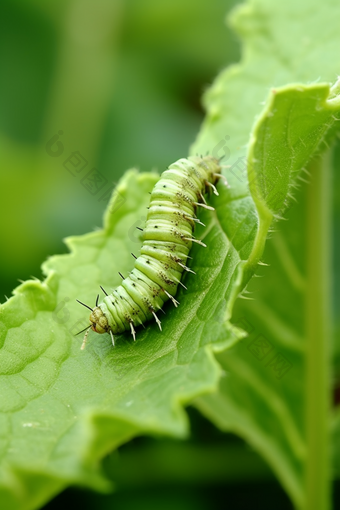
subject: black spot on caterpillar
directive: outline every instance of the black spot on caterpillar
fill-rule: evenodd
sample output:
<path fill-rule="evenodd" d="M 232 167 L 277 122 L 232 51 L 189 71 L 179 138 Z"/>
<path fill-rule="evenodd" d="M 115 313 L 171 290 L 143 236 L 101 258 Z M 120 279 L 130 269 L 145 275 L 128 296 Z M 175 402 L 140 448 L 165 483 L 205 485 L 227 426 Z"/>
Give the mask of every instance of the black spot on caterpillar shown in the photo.
<path fill-rule="evenodd" d="M 197 207 L 215 210 L 205 202 L 204 194 L 210 189 L 218 196 L 215 184 L 219 178 L 225 179 L 221 173 L 221 167 L 218 160 L 211 156 L 200 157 L 196 156 L 178 160 L 166 169 L 152 190 L 146 223 L 142 233 L 143 241 L 140 256 L 135 261 L 133 270 L 123 281 L 110 295 L 106 294 L 102 302 L 98 305 L 98 296 L 94 310 L 78 301 L 91 310 L 90 324 L 87 328 L 82 346 L 83 350 L 90 329 L 98 333 L 110 333 L 114 346 L 114 336 L 130 330 L 135 341 L 135 328 L 154 318 L 161 331 L 161 323 L 156 312 L 162 309 L 164 303 L 170 299 L 176 308 L 180 304 L 175 298 L 179 284 L 185 287 L 181 280 L 184 271 L 194 273 L 187 265 L 188 256 L 193 242 L 205 247 L 202 241 L 194 238 L 193 233 L 195 223 L 202 224 L 196 216 Z"/>

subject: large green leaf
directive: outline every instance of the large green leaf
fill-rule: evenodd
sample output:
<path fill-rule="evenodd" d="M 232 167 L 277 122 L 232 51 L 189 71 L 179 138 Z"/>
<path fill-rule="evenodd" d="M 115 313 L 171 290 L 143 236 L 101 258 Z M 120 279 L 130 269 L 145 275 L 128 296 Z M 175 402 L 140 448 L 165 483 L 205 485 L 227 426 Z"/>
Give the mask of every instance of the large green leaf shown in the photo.
<path fill-rule="evenodd" d="M 98 473 L 98 461 L 104 454 L 136 434 L 144 432 L 184 436 L 187 432 L 187 420 L 181 405 L 198 395 L 215 389 L 221 372 L 212 355 L 212 350 L 220 350 L 233 344 L 241 334 L 237 330 L 215 319 L 217 312 L 225 314 L 226 302 L 230 307 L 240 289 L 239 252 L 227 239 L 217 215 L 205 214 L 206 230 L 198 232 L 209 247 L 204 254 L 203 248 L 193 249 L 194 268 L 199 276 L 190 275 L 186 278 L 187 292 L 179 292 L 180 308 L 167 305 L 161 333 L 155 324 L 149 324 L 145 330 L 138 331 L 136 344 L 128 333 L 120 337 L 114 350 L 108 336 L 90 335 L 87 349 L 80 352 L 81 338 L 72 336 L 88 322 L 88 314 L 74 302 L 78 298 L 93 305 L 100 284 L 109 289 L 119 283 L 118 269 L 125 275 L 134 265 L 130 252 L 138 253 L 140 245 L 135 226 L 143 224 L 150 191 L 159 176 L 152 174 L 140 174 L 130 170 L 121 182 L 105 216 L 104 229 L 79 238 L 68 239 L 71 255 L 52 257 L 43 267 L 48 277 L 45 282 L 28 281 L 16 289 L 12 298 L 1 307 L 1 375 L 0 379 L 1 467 L 1 500 L 7 508 L 35 508 L 66 485 L 77 482 L 100 488 L 106 485 Z M 255 216 L 253 223 L 239 234 L 253 239 Z"/>
<path fill-rule="evenodd" d="M 4 480 L 10 472 L 12 482 L 3 488 L 7 506 L 31 508 L 68 483 L 86 483 L 100 488 L 103 484 L 95 469 L 98 461 L 107 451 L 140 432 L 165 433 L 180 436 L 186 433 L 186 421 L 179 404 L 215 388 L 220 372 L 212 356 L 212 350 L 218 351 L 232 345 L 240 334 L 227 323 L 236 294 L 242 289 L 242 269 L 247 268 L 247 279 L 261 252 L 267 232 L 260 228 L 254 242 L 257 221 L 251 196 L 233 200 L 238 191 L 236 183 L 230 190 L 221 187 L 221 197 L 215 199 L 217 215 L 205 214 L 206 230 L 198 233 L 210 247 L 205 253 L 200 247 L 193 250 L 195 272 L 199 273 L 199 280 L 193 276 L 186 279 L 189 292 L 179 292 L 180 306 L 177 310 L 168 306 L 162 334 L 152 324 L 139 334 L 136 344 L 125 334 L 119 339 L 114 351 L 107 336 L 91 335 L 91 341 L 85 353 L 79 350 L 81 339 L 75 341 L 71 336 L 85 324 L 81 311 L 72 303 L 77 296 L 90 304 L 94 299 L 94 291 L 101 283 L 110 288 L 118 283 L 116 272 L 118 267 L 124 274 L 132 265 L 131 251 L 138 252 L 139 242 L 134 229 L 142 221 L 150 190 L 158 176 L 130 171 L 120 185 L 106 214 L 104 230 L 67 241 L 73 254 L 51 258 L 43 267 L 49 278 L 45 283 L 28 282 L 16 289 L 15 296 L 1 308 L 2 339 L 1 362 L 1 398 L 4 460 L 2 465 Z M 264 118 L 274 109 L 303 111 L 304 104 L 320 113 L 303 136 L 304 143 L 295 151 L 299 154 L 304 151 L 306 160 L 322 138 L 325 129 L 330 128 L 335 109 L 324 101 L 329 91 L 327 85 L 285 88 L 277 92 L 265 111 Z M 283 170 L 291 182 L 298 167 L 291 165 Z M 16 483 L 22 484 L 22 494 L 13 490 Z M 257 126 L 254 136 L 261 137 Z"/>
<path fill-rule="evenodd" d="M 130 172 L 124 178 L 106 213 L 104 230 L 69 240 L 70 255 L 52 258 L 44 267 L 48 277 L 45 282 L 27 282 L 16 289 L 14 297 L 0 307 L 1 346 L 0 407 L 1 482 L 0 497 L 5 508 L 34 509 L 70 483 L 80 483 L 99 488 L 107 485 L 99 473 L 98 462 L 104 454 L 135 435 L 148 432 L 184 436 L 187 432 L 187 421 L 182 405 L 197 396 L 216 389 L 221 370 L 212 353 L 233 345 L 243 334 L 228 323 L 234 301 L 251 275 L 261 255 L 271 217 L 269 212 L 258 230 L 258 216 L 244 177 L 239 181 L 235 171 L 230 180 L 231 189 L 220 188 L 220 197 L 213 199 L 217 214 L 205 213 L 204 218 L 207 228 L 196 231 L 209 247 L 204 251 L 201 247 L 193 248 L 193 267 L 199 276 L 190 275 L 186 278 L 187 292 L 179 291 L 180 308 L 175 309 L 167 305 L 161 334 L 155 324 L 149 324 L 145 331 L 140 331 L 135 345 L 129 335 L 122 335 L 114 350 L 106 336 L 91 335 L 87 350 L 79 351 L 81 338 L 75 339 L 72 334 L 86 325 L 85 315 L 74 302 L 76 297 L 90 304 L 94 302 L 99 283 L 110 289 L 119 283 L 118 270 L 125 274 L 134 266 L 130 251 L 137 254 L 140 244 L 133 228 L 142 224 L 149 192 L 156 179 L 155 175 Z M 236 147 L 247 143 L 254 114 L 260 111 L 259 99 L 264 97 L 264 83 L 247 83 L 251 94 L 247 96 L 246 79 L 242 76 L 243 92 L 237 82 L 231 92 L 228 74 L 225 81 L 220 77 L 211 96 L 217 100 L 215 109 L 209 114 L 203 134 L 195 150 L 217 152 L 225 135 L 232 134 L 233 156 L 244 158 L 244 150 L 236 151 Z M 324 112 L 329 108 L 322 102 L 327 93 L 327 85 L 304 87 L 297 101 L 307 99 Z M 304 137 L 316 130 L 318 136 L 297 162 L 303 166 L 322 138 L 322 129 L 329 128 L 329 119 L 319 117 Z M 284 167 L 285 178 L 293 185 L 293 172 L 299 169 L 297 163 L 294 168 Z M 238 101 L 242 92 L 251 106 Z M 282 90 L 282 97 L 289 96 L 290 89 Z M 222 102 L 227 98 L 230 109 Z M 283 74 L 277 83 L 283 83 Z M 302 104 L 295 104 L 298 111 Z"/>
<path fill-rule="evenodd" d="M 329 398 L 327 352 L 330 342 L 329 325 L 329 281 L 331 269 L 328 255 L 330 222 L 328 193 L 330 186 L 329 165 L 330 155 L 314 163 L 298 177 L 303 188 L 298 192 L 291 188 L 290 176 L 281 169 L 295 166 L 305 168 L 306 164 L 299 159 L 298 146 L 305 143 L 304 135 L 322 111 L 313 109 L 306 103 L 299 116 L 294 115 L 294 108 L 282 116 L 275 107 L 259 120 L 253 141 L 248 147 L 250 187 L 263 221 L 272 214 L 279 216 L 286 205 L 287 192 L 299 201 L 287 213 L 288 222 L 277 223 L 275 227 L 278 231 L 268 245 L 263 259 L 271 265 L 260 273 L 266 277 L 252 282 L 247 290 L 254 290 L 253 301 L 238 302 L 234 318 L 236 324 L 248 331 L 249 338 L 232 351 L 217 357 L 227 374 L 216 394 L 201 399 L 196 403 L 204 413 L 224 430 L 238 433 L 254 446 L 269 462 L 298 508 L 323 509 L 329 506 L 329 461 L 327 431 L 330 419 L 326 412 Z M 338 56 L 339 38 L 337 31 L 340 9 L 335 2 L 292 2 L 277 3 L 261 0 L 254 0 L 238 9 L 232 19 L 233 25 L 242 36 L 244 43 L 244 56 L 242 64 L 222 73 L 206 96 L 207 118 L 194 149 L 201 152 L 206 145 L 216 144 L 228 134 L 231 138 L 228 144 L 234 173 L 238 158 L 245 155 L 249 131 L 266 89 L 301 80 L 312 82 L 319 80 L 332 81 L 338 74 L 340 65 Z M 327 149 L 329 138 L 321 134 L 324 143 L 319 146 L 320 151 Z M 305 182 L 310 180 L 308 169 L 311 173 L 314 185 L 307 187 Z M 327 24 L 327 36 L 318 29 Z M 316 89 L 316 94 L 325 97 L 321 87 Z M 313 138 L 306 148 L 312 154 Z M 297 86 L 296 92 L 304 93 L 304 88 Z M 277 189 L 275 182 L 280 183 L 282 189 Z"/>

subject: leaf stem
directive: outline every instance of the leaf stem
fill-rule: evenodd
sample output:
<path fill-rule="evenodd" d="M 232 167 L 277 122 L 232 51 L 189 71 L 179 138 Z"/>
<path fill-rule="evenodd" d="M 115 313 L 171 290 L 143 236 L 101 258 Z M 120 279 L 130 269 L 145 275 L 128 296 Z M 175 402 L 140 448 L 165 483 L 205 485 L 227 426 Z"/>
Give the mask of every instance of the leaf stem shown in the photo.
<path fill-rule="evenodd" d="M 249 280 L 253 275 L 257 265 L 262 257 L 269 229 L 273 219 L 273 215 L 259 202 L 256 203 L 259 218 L 258 227 L 253 247 L 247 262 L 245 262 L 243 270 L 244 272 L 241 287 L 242 288 L 247 284 Z"/>
<path fill-rule="evenodd" d="M 306 304 L 306 334 L 307 338 L 306 353 L 306 425 L 307 447 L 306 478 L 306 510 L 327 510 L 331 509 L 330 492 L 329 446 L 329 413 L 330 409 L 329 378 L 330 303 L 331 235 L 330 229 L 331 221 L 330 205 L 331 201 L 331 153 L 329 152 L 324 156 L 314 160 L 310 166 L 312 181 L 307 190 L 307 281 Z"/>

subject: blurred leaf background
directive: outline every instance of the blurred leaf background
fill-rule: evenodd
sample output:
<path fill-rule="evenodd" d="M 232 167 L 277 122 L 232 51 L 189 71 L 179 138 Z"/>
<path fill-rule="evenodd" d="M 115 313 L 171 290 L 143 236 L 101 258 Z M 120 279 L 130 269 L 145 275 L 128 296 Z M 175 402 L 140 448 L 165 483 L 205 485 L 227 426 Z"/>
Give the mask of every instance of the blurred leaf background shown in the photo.
<path fill-rule="evenodd" d="M 240 59 L 240 48 L 235 34 L 224 25 L 225 16 L 237 2 L 229 0 L 177 0 L 158 2 L 154 0 L 1 0 L 0 9 L 0 177 L 1 202 L 0 302 L 10 295 L 18 280 L 41 275 L 40 264 L 49 255 L 66 252 L 62 239 L 66 236 L 85 233 L 99 226 L 107 201 L 100 201 L 82 185 L 80 177 L 71 175 L 62 164 L 72 152 L 78 151 L 88 163 L 88 169 L 97 168 L 112 187 L 126 169 L 135 166 L 144 172 L 154 168 L 161 171 L 170 163 L 187 154 L 203 119 L 201 95 L 222 68 Z M 261 508 L 292 508 L 287 498 L 262 460 L 236 437 L 219 432 L 195 410 L 191 410 L 192 438 L 185 443 L 147 438 L 136 439 L 105 460 L 106 471 L 117 483 L 118 492 L 111 497 L 68 490 L 45 508 L 71 507 L 80 503 L 85 508 L 164 508 L 224 508 L 227 496 L 230 509 L 250 508 L 255 498 L 261 499 Z M 60 131 L 64 152 L 60 157 L 51 157 L 46 151 L 46 143 Z M 336 229 L 340 218 L 340 191 L 335 192 L 335 262 L 339 259 L 340 247 Z M 339 288 L 340 266 L 335 263 L 334 289 Z M 340 296 L 335 292 L 335 312 L 339 308 Z M 340 152 L 337 148 L 334 159 L 339 162 Z M 338 376 L 334 373 L 334 387 L 336 391 Z M 334 189 L 339 191 L 340 185 L 336 181 Z"/>

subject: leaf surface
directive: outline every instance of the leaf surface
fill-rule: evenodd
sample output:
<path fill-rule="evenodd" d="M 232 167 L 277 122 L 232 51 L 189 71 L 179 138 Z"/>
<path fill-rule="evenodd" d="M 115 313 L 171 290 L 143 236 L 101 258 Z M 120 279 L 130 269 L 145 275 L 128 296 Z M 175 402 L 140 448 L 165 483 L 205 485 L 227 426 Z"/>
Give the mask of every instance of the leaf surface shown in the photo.
<path fill-rule="evenodd" d="M 279 4 L 261 0 L 254 0 L 237 9 L 232 18 L 233 25 L 244 41 L 243 62 L 222 73 L 206 95 L 207 118 L 193 150 L 203 152 L 204 148 L 230 136 L 226 162 L 232 165 L 230 180 L 240 179 L 247 187 L 248 175 L 236 164 L 248 154 L 250 188 L 263 225 L 271 216 L 280 217 L 288 204 L 291 208 L 285 215 L 288 221 L 274 224 L 277 231 L 268 243 L 263 260 L 271 266 L 257 272 L 264 277 L 252 281 L 248 288 L 254 301 L 237 301 L 234 317 L 234 323 L 248 332 L 248 337 L 232 350 L 216 357 L 225 371 L 218 393 L 197 400 L 198 408 L 224 430 L 237 432 L 258 450 L 268 461 L 298 508 L 323 508 L 313 496 L 313 490 L 305 485 L 306 469 L 318 471 L 329 452 L 315 454 L 308 449 L 306 422 L 310 424 L 307 402 L 312 399 L 313 388 L 307 381 L 306 333 L 311 321 L 307 319 L 306 310 L 311 295 L 317 296 L 306 273 L 314 251 L 306 243 L 313 222 L 306 181 L 311 179 L 305 170 L 300 174 L 297 181 L 292 180 L 297 169 L 304 169 L 314 153 L 327 151 L 337 125 L 337 115 L 329 115 L 339 85 L 334 86 L 327 101 L 328 91 L 318 83 L 310 96 L 298 82 L 333 81 L 339 71 L 337 52 L 339 42 L 334 20 L 339 18 L 339 6 L 332 2 L 286 2 Z M 264 90 L 272 89 L 268 105 L 258 119 L 249 145 L 247 141 L 254 118 L 259 116 Z M 287 87 L 287 94 L 276 98 L 278 87 L 287 83 L 294 83 Z M 316 372 L 314 378 L 319 382 L 320 392 L 325 394 L 329 391 L 324 379 L 319 381 Z M 317 160 L 329 175 L 330 154 L 323 160 Z M 325 279 L 330 278 L 331 266 L 328 260 L 324 267 Z M 328 27 L 327 36 L 323 37 L 318 29 L 324 22 Z M 325 409 L 319 411 L 320 419 L 330 422 Z M 325 233 L 330 229 L 330 218 L 323 225 Z M 322 483 L 330 476 L 322 470 Z M 295 102 L 300 92 L 302 100 L 299 105 Z M 330 335 L 326 336 L 326 344 L 330 342 Z M 317 479 L 314 486 L 321 488 Z M 293 189 L 299 183 L 301 190 Z M 314 162 L 309 169 L 313 173 Z M 319 365 L 324 362 L 321 355 Z"/>
<path fill-rule="evenodd" d="M 141 244 L 136 228 L 145 221 L 149 192 L 158 178 L 156 174 L 140 174 L 130 170 L 122 180 L 106 213 L 103 230 L 66 240 L 72 254 L 52 257 L 43 266 L 48 276 L 46 282 L 32 281 L 26 282 L 15 290 L 14 296 L 0 308 L 1 346 L 0 356 L 1 488 L 1 497 L 7 508 L 35 508 L 68 484 L 79 483 L 102 489 L 108 486 L 98 470 L 98 461 L 108 452 L 133 436 L 142 433 L 166 434 L 182 437 L 187 434 L 187 420 L 182 405 L 198 395 L 216 388 L 221 370 L 212 355 L 212 349 L 221 350 L 233 344 L 242 334 L 236 329 L 229 326 L 225 315 L 226 303 L 231 304 L 240 286 L 239 268 L 240 254 L 228 240 L 215 214 L 207 213 L 205 217 L 206 229 L 198 233 L 209 247 L 205 254 L 202 247 L 193 250 L 193 268 L 200 277 L 189 274 L 184 281 L 189 291 L 177 293 L 181 304 L 176 310 L 169 302 L 165 308 L 166 315 L 162 320 L 163 332 L 159 331 L 155 323 L 148 323 L 145 330 L 139 328 L 136 343 L 128 333 L 118 337 L 114 350 L 109 336 L 91 333 L 85 351 L 80 350 L 82 336 L 73 336 L 88 324 L 88 312 L 75 302 L 77 298 L 93 307 L 100 284 L 108 291 L 119 283 L 118 270 L 125 274 L 134 267 L 131 252 L 138 254 Z M 254 229 L 252 225 L 247 231 L 250 239 Z M 216 313 L 226 318 L 216 322 Z"/>
<path fill-rule="evenodd" d="M 247 176 L 243 174 L 241 181 L 234 167 L 229 189 L 219 185 L 220 196 L 211 199 L 217 213 L 206 212 L 202 217 L 207 228 L 197 229 L 195 235 L 204 240 L 209 248 L 193 247 L 192 267 L 199 276 L 187 275 L 185 281 L 188 291 L 179 291 L 178 296 L 181 306 L 176 310 L 168 302 L 161 332 L 150 322 L 134 344 L 129 334 L 121 335 L 114 350 L 108 336 L 91 334 L 86 351 L 80 351 L 81 338 L 72 336 L 87 324 L 87 313 L 74 302 L 77 298 L 93 306 L 100 284 L 108 291 L 119 283 L 118 270 L 124 275 L 133 267 L 132 251 L 136 256 L 141 245 L 134 227 L 144 225 L 150 190 L 157 179 L 156 175 L 130 172 L 123 178 L 106 212 L 103 230 L 67 240 L 71 255 L 53 257 L 43 266 L 48 279 L 44 282 L 29 281 L 17 288 L 14 296 L 0 308 L 0 430 L 1 474 L 0 497 L 7 509 L 32 509 L 41 506 L 46 500 L 69 484 L 76 483 L 104 489 L 108 485 L 100 474 L 99 461 L 105 454 L 135 435 L 143 433 L 164 434 L 180 437 L 187 435 L 187 419 L 182 406 L 198 396 L 216 389 L 222 371 L 212 354 L 235 344 L 243 332 L 229 324 L 233 303 L 252 274 L 262 253 L 271 217 L 282 206 L 262 212 L 258 203 L 268 198 L 260 183 L 252 190 L 260 215 L 248 190 Z M 235 69 L 221 76 L 210 93 L 211 103 L 205 127 L 193 151 L 218 153 L 226 135 L 233 136 L 230 145 L 235 160 L 240 157 L 244 166 L 245 146 L 249 138 L 254 115 L 260 113 L 259 101 L 265 97 L 265 82 L 250 80 L 249 93 L 240 102 L 241 85 L 248 81 Z M 302 97 L 322 109 L 311 132 L 316 133 L 309 149 L 314 150 L 323 139 L 323 132 L 330 128 L 329 112 L 324 100 L 328 93 L 327 84 L 302 88 L 307 94 L 298 94 L 297 104 Z M 275 183 L 276 190 L 286 193 L 294 181 L 294 174 L 311 154 L 300 146 L 297 164 L 283 168 L 283 180 Z M 284 73 L 274 80 L 278 84 L 290 81 Z M 240 83 L 232 82 L 232 76 L 240 78 Z M 289 89 L 282 91 L 282 97 L 288 96 Z M 265 110 L 271 112 L 271 102 Z M 266 182 L 266 170 L 261 182 Z M 300 80 L 308 78 L 301 73 Z"/>

